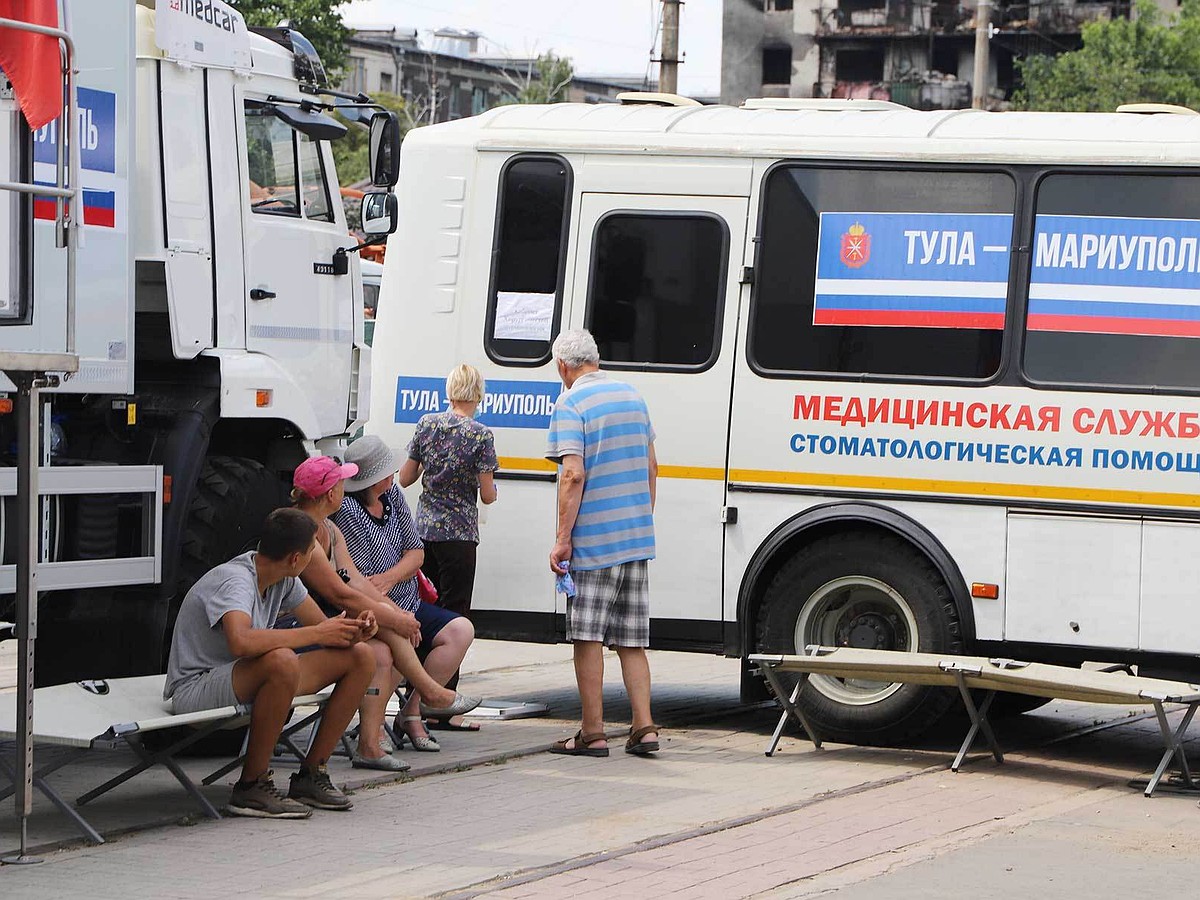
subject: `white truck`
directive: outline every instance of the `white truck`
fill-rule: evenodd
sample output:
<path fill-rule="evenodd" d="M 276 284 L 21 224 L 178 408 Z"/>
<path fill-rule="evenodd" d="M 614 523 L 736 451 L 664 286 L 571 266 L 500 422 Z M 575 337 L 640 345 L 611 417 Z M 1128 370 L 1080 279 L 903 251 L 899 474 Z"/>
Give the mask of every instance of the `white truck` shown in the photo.
<path fill-rule="evenodd" d="M 285 476 L 307 453 L 336 451 L 364 420 L 369 394 L 369 350 L 364 343 L 362 282 L 353 240 L 348 234 L 329 142 L 347 130 L 331 111 L 371 127 L 373 190 L 363 199 L 364 225 L 376 236 L 394 229 L 399 137 L 394 116 L 374 109 L 366 98 L 330 91 L 319 56 L 303 36 L 291 29 L 248 29 L 240 15 L 221 0 L 62 0 L 62 18 L 76 45 L 81 212 L 74 319 L 79 372 L 48 393 L 44 410 L 38 579 L 40 599 L 39 683 L 159 672 L 181 595 L 205 569 L 253 546 L 266 513 L 287 501 Z M 55 200 L 9 193 L 0 221 L 0 351 L 63 352 L 67 332 L 66 269 Z M 0 99 L 0 181 L 54 183 L 59 152 L 59 121 L 30 134 L 10 89 Z M 0 531 L 0 620 L 13 605 L 15 526 L 14 416 L 0 417 Z M 0 412 L 11 410 L 13 385 L 0 375 Z"/>

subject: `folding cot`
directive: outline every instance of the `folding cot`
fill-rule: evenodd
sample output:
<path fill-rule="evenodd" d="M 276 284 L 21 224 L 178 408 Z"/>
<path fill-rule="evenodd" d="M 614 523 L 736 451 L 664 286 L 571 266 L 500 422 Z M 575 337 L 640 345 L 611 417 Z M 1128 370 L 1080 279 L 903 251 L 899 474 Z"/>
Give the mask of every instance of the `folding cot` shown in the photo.
<path fill-rule="evenodd" d="M 35 786 L 93 842 L 104 843 L 98 831 L 45 781 L 48 775 L 82 758 L 89 750 L 111 750 L 126 745 L 140 758 L 134 765 L 75 800 L 81 806 L 156 765 L 167 768 L 210 818 L 220 818 L 220 814 L 176 761 L 175 756 L 213 732 L 248 724 L 250 708 L 247 704 L 174 715 L 162 697 L 165 675 L 77 682 L 35 689 L 34 747 L 52 746 L 65 751 L 32 773 Z M 0 770 L 14 783 L 18 775 L 2 747 L 15 738 L 17 724 L 16 693 L 0 694 Z M 284 730 L 282 741 L 294 755 L 303 756 L 291 740 L 291 735 L 318 719 L 331 691 L 296 697 L 291 707 L 317 707 Z M 191 729 L 164 749 L 150 750 L 142 740 L 147 734 L 186 725 Z M 0 802 L 12 795 L 14 787 L 0 789 Z M 217 771 L 222 774 L 235 768 L 241 759 Z"/>
<path fill-rule="evenodd" d="M 986 715 L 997 692 L 1009 692 L 1041 697 L 1099 703 L 1134 705 L 1152 703 L 1165 747 L 1163 755 L 1144 792 L 1150 798 L 1173 758 L 1178 760 L 1185 787 L 1200 788 L 1192 778 L 1182 741 L 1200 703 L 1200 685 L 1136 676 L 1120 672 L 1089 670 L 1011 660 L 809 645 L 806 655 L 755 654 L 749 660 L 758 664 L 784 708 L 765 755 L 773 755 L 788 719 L 796 719 L 819 750 L 822 738 L 796 701 L 806 681 L 813 675 L 862 680 L 957 687 L 972 724 L 950 768 L 957 771 L 980 733 L 998 763 L 1004 759 Z M 1178 726 L 1172 729 L 1163 704 L 1178 703 L 1187 707 Z M 780 680 L 778 672 L 795 672 L 801 675 L 790 695 Z M 970 691 L 983 691 L 982 702 L 977 705 Z"/>

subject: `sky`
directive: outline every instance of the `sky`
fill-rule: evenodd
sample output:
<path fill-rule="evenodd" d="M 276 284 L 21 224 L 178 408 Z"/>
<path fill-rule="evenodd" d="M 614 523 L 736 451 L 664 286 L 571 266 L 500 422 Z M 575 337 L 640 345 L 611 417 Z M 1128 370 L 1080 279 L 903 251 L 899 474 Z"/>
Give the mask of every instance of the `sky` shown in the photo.
<path fill-rule="evenodd" d="M 657 0 L 509 0 L 505 4 L 492 0 L 353 0 L 343 7 L 344 20 L 349 26 L 401 26 L 417 28 L 426 46 L 434 28 L 451 27 L 479 32 L 490 42 L 485 52 L 522 58 L 551 51 L 571 58 L 578 75 L 645 75 L 656 35 L 661 3 Z M 689 0 L 681 7 L 680 48 L 686 57 L 680 69 L 679 86 L 682 94 L 709 95 L 719 94 L 721 0 Z"/>

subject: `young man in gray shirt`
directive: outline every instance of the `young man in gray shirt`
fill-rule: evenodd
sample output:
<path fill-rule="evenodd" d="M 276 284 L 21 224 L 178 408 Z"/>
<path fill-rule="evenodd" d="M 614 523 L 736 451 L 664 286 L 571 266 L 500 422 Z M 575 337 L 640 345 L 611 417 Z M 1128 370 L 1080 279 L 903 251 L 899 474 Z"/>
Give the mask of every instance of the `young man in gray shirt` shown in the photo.
<path fill-rule="evenodd" d="M 354 804 L 331 783 L 324 765 L 352 718 L 375 672 L 374 654 L 364 643 L 377 631 L 373 615 L 366 611 L 357 618 L 327 618 L 298 581 L 315 547 L 316 523 L 300 510 L 282 509 L 273 512 L 265 523 L 257 551 L 248 552 L 206 573 L 186 594 L 175 625 L 164 692 L 177 713 L 245 704 L 252 704 L 248 744 L 241 778 L 233 789 L 228 811 L 235 815 L 271 818 L 308 818 L 312 808 L 348 810 Z M 268 763 L 296 696 L 312 693 L 335 684 L 309 752 L 285 796 L 275 788 Z M 272 627 L 280 612 L 292 612 L 303 627 L 276 630 Z M 298 655 L 297 649 L 318 647 Z"/>

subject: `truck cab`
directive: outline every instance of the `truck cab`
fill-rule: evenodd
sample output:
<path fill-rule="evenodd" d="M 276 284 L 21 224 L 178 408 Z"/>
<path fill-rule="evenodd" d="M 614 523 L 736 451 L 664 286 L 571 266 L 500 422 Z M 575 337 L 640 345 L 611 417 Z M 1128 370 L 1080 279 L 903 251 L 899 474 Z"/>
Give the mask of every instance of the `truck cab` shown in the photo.
<path fill-rule="evenodd" d="M 375 117 L 373 160 L 394 161 L 395 120 L 372 109 L 367 99 L 330 92 L 320 59 L 304 36 L 290 29 L 251 29 L 229 5 L 92 0 L 67 4 L 67 28 L 76 35 L 83 211 L 76 312 L 80 372 L 52 393 L 44 466 L 77 468 L 82 476 L 116 467 L 158 467 L 162 480 L 156 491 L 114 492 L 112 475 L 83 492 L 44 498 L 42 630 L 38 682 L 159 672 L 178 604 L 191 583 L 209 568 L 253 546 L 265 514 L 286 502 L 291 469 L 313 452 L 336 452 L 362 423 L 369 394 L 369 349 L 364 341 L 362 278 L 342 205 L 330 142 Z M 19 313 L 0 323 L 0 348 L 45 349 L 64 331 L 63 263 L 57 250 L 52 203 L 9 204 L 8 283 Z M 12 99 L 1 101 L 10 171 L 50 180 L 57 149 L 56 122 L 30 137 Z M 55 565 L 83 561 L 111 570 L 101 579 L 57 579 Z M 12 535 L 4 534 L 4 565 L 11 563 Z M 0 451 L 11 443 L 0 416 Z M 15 238 L 29 232 L 28 252 Z M 0 617 L 11 598 L 0 594 Z"/>

